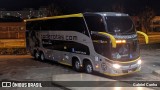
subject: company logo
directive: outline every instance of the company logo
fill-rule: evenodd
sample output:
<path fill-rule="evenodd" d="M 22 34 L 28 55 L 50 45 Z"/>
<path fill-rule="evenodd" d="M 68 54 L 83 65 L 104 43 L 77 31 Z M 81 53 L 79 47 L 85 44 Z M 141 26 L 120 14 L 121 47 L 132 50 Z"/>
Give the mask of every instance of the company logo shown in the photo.
<path fill-rule="evenodd" d="M 68 35 L 70 36 L 66 35 L 67 36 L 63 35 L 59 35 L 57 34 L 53 35 L 47 34 L 41 35 L 41 38 L 44 39 L 58 40 L 65 40 L 74 41 L 78 40 L 78 37 L 76 36 L 74 36 L 70 35 L 72 36 Z"/>
<path fill-rule="evenodd" d="M 2 87 L 42 87 L 42 83 L 34 82 L 2 82 Z"/>
<path fill-rule="evenodd" d="M 120 39 L 129 39 L 137 37 L 137 35 L 135 34 L 131 35 L 114 35 L 115 38 Z"/>
<path fill-rule="evenodd" d="M 2 82 L 2 87 L 11 87 L 11 82 Z"/>

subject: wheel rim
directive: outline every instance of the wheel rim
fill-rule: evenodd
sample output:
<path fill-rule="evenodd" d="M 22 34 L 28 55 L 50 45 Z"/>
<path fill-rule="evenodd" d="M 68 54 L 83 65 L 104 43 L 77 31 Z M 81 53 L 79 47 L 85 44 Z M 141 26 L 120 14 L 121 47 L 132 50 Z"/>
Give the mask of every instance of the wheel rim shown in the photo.
<path fill-rule="evenodd" d="M 92 67 L 89 63 L 86 67 L 87 72 L 90 73 L 92 72 Z"/>
<path fill-rule="evenodd" d="M 36 51 L 35 57 L 37 58 L 35 59 L 38 59 L 39 55 Z"/>
<path fill-rule="evenodd" d="M 44 59 L 44 54 L 42 52 L 41 57 L 42 62 Z"/>
<path fill-rule="evenodd" d="M 80 65 L 79 61 L 76 61 L 75 63 L 75 67 L 78 71 L 80 69 Z"/>

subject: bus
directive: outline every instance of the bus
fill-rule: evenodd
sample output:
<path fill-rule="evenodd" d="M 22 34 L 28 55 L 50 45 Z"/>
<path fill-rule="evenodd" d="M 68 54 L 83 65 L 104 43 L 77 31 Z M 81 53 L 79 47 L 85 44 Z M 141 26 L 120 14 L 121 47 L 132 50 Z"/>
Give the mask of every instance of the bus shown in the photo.
<path fill-rule="evenodd" d="M 135 26 L 132 20 L 128 14 L 112 12 L 85 12 L 87 13 L 82 13 L 66 15 L 47 17 L 41 18 L 29 19 L 25 20 L 26 24 L 26 40 L 27 48 L 30 52 L 32 56 L 36 59 L 44 61 L 45 60 L 52 60 L 65 65 L 72 66 L 74 70 L 79 71 L 84 71 L 87 73 L 97 72 L 102 73 L 106 75 L 113 76 L 119 76 L 133 73 L 139 71 L 141 68 L 141 64 L 140 51 L 138 39 L 138 34 L 143 35 L 148 44 L 148 38 L 146 34 L 140 31 L 136 31 Z"/>

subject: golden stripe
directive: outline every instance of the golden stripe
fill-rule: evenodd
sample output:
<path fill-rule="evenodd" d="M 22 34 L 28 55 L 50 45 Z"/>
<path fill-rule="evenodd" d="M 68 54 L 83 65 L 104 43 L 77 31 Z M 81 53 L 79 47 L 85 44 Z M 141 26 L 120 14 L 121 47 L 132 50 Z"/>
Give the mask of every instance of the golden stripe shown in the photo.
<path fill-rule="evenodd" d="M 137 33 L 143 35 L 145 38 L 146 45 L 147 44 L 149 43 L 148 35 L 143 32 L 139 31 L 137 31 Z"/>
<path fill-rule="evenodd" d="M 64 18 L 77 17 L 83 17 L 83 14 L 81 13 L 77 14 L 63 15 L 59 16 L 45 17 L 41 18 L 29 19 L 24 20 L 24 22 L 31 21 L 43 20 L 54 19 Z"/>
<path fill-rule="evenodd" d="M 67 63 L 61 62 L 58 63 L 63 64 L 68 66 L 72 66 L 72 65 Z"/>
<path fill-rule="evenodd" d="M 113 49 L 114 48 L 116 48 L 116 40 L 113 35 L 110 34 L 105 32 L 97 32 L 100 34 L 107 36 L 111 39 Z"/>
<path fill-rule="evenodd" d="M 140 59 L 140 57 L 136 59 L 131 61 L 124 62 L 114 61 L 116 62 L 112 61 L 115 63 L 131 63 L 136 61 Z"/>

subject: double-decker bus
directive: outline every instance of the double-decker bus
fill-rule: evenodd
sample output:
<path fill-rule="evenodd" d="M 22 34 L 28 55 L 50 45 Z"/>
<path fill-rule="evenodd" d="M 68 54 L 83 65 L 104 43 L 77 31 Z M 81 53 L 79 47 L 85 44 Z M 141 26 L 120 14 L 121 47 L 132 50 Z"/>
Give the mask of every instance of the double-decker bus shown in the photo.
<path fill-rule="evenodd" d="M 66 15 L 49 17 L 30 19 L 25 20 L 27 32 L 26 33 L 26 39 L 27 47 L 31 54 L 35 58 L 43 61 L 46 59 L 56 61 L 62 64 L 68 65 L 73 67 L 77 71 L 83 70 L 87 73 L 91 73 L 95 71 L 111 76 L 119 76 L 133 73 L 139 71 L 141 68 L 141 62 L 139 44 L 138 40 L 137 33 L 144 35 L 147 44 L 148 42 L 148 38 L 146 34 L 142 32 L 135 30 L 134 24 L 128 14 L 111 12 L 97 12 L 93 13 L 90 12 L 86 13 L 82 13 Z"/>

